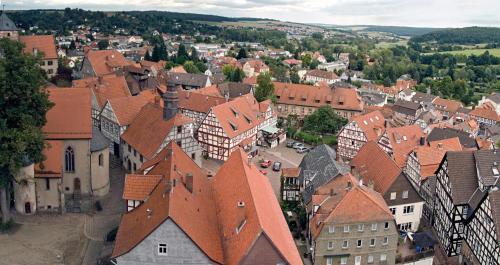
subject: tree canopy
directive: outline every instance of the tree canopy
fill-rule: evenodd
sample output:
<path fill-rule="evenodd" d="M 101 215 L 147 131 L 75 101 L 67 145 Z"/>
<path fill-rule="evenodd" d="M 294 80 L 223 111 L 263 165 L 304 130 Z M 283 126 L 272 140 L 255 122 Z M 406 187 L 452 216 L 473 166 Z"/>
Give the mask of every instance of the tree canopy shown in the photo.
<path fill-rule="evenodd" d="M 0 92 L 2 96 L 0 100 L 0 189 L 0 198 L 3 215 L 3 222 L 6 222 L 5 203 L 5 192 L 7 185 L 17 173 L 24 161 L 38 162 L 43 160 L 42 152 L 44 144 L 44 136 L 41 129 L 46 122 L 45 115 L 52 105 L 48 99 L 47 91 L 43 88 L 47 83 L 45 74 L 39 66 L 39 58 L 22 53 L 22 45 L 18 42 L 14 42 L 4 38 L 0 40 Z"/>
<path fill-rule="evenodd" d="M 261 73 L 257 78 L 257 85 L 254 93 L 255 97 L 258 102 L 261 102 L 267 99 L 271 99 L 274 94 L 274 85 L 272 82 L 271 77 L 269 73 Z"/>
<path fill-rule="evenodd" d="M 306 117 L 304 121 L 304 125 L 303 129 L 306 131 L 323 134 L 335 134 L 347 123 L 347 119 L 339 116 L 331 106 L 326 105 L 319 108 L 314 112 Z"/>

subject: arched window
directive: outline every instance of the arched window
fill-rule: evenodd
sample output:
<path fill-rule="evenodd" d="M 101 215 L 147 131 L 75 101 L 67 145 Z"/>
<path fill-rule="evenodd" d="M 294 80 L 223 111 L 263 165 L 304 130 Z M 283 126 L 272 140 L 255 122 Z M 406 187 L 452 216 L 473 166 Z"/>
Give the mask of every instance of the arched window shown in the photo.
<path fill-rule="evenodd" d="M 104 164 L 103 159 L 103 154 L 99 154 L 98 158 L 98 162 L 99 166 L 103 166 L 103 162 Z"/>
<path fill-rule="evenodd" d="M 75 170 L 75 160 L 74 151 L 72 147 L 68 147 L 65 152 L 65 171 L 68 172 L 74 172 Z"/>

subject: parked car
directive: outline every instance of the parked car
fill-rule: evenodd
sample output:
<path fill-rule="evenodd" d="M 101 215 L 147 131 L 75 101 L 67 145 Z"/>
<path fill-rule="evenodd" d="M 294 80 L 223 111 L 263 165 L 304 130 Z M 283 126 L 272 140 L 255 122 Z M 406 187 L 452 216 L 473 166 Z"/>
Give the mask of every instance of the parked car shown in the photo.
<path fill-rule="evenodd" d="M 281 169 L 281 162 L 274 162 L 272 169 L 274 171 L 280 171 Z"/>
<path fill-rule="evenodd" d="M 309 148 L 303 146 L 296 149 L 297 154 L 298 153 L 304 153 L 309 152 Z"/>
<path fill-rule="evenodd" d="M 260 163 L 260 166 L 263 168 L 269 168 L 267 167 L 271 166 L 272 162 L 271 160 L 264 160 L 264 161 Z"/>
<path fill-rule="evenodd" d="M 305 147 L 303 143 L 302 143 L 297 142 L 293 144 L 293 148 L 296 149 L 303 147 Z"/>
<path fill-rule="evenodd" d="M 286 144 L 286 147 L 290 148 L 294 148 L 293 147 L 295 143 L 296 142 L 290 141 L 289 140 Z"/>
<path fill-rule="evenodd" d="M 267 171 L 265 170 L 260 170 L 258 171 L 264 175 L 267 175 Z"/>

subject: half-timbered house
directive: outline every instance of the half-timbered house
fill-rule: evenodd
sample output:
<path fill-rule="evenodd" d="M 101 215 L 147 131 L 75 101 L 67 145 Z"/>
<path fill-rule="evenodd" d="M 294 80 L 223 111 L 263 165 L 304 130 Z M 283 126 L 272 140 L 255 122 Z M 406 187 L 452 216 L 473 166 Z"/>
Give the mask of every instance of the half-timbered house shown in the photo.
<path fill-rule="evenodd" d="M 340 131 L 338 135 L 338 155 L 344 160 L 349 160 L 356 156 L 357 153 L 366 142 L 371 141 L 378 140 L 384 131 L 385 123 L 384 117 L 380 111 L 374 111 L 363 115 L 352 118 Z"/>
<path fill-rule="evenodd" d="M 254 153 L 257 140 L 258 131 L 266 126 L 272 125 L 276 123 L 276 118 L 269 103 L 258 103 L 252 95 L 249 94 L 213 107 L 212 107 L 198 129 L 197 136 L 198 141 L 203 148 L 206 156 L 212 158 L 225 161 L 234 150 L 239 146 L 249 153 Z M 265 104 L 267 107 L 261 106 Z"/>
<path fill-rule="evenodd" d="M 378 142 L 379 146 L 388 154 L 393 158 L 396 163 L 400 168 L 404 168 L 409 154 L 414 148 L 420 144 L 420 142 L 425 140 L 423 131 L 421 130 L 420 126 L 416 125 L 410 125 L 408 126 L 396 127 L 392 127 L 386 128 L 383 134 Z"/>
<path fill-rule="evenodd" d="M 191 118 L 195 123 L 195 128 L 198 128 L 212 107 L 213 107 L 226 102 L 225 98 L 221 97 L 222 96 L 205 95 L 201 93 L 198 93 L 198 91 L 181 90 L 178 91 L 179 95 L 179 109 L 181 113 L 187 117 Z"/>

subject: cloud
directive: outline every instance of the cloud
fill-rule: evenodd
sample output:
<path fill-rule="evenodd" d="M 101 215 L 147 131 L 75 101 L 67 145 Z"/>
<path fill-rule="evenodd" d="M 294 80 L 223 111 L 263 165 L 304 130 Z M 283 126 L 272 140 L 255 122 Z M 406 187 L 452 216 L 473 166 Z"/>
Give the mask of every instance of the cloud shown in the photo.
<path fill-rule="evenodd" d="M 94 10 L 159 10 L 220 15 L 232 17 L 245 17 L 268 18 L 297 22 L 312 23 L 320 23 L 344 25 L 392 25 L 441 27 L 484 26 L 500 26 L 500 17 L 496 12 L 500 7 L 500 1 L 484 0 L 345 0 L 208 0 L 130 0 L 125 3 L 121 0 L 87 0 L 83 3 L 79 0 L 19 0 L 10 3 L 6 8 L 10 9 L 57 8 L 76 7 Z"/>

